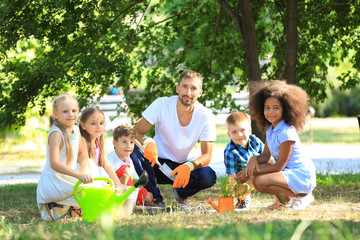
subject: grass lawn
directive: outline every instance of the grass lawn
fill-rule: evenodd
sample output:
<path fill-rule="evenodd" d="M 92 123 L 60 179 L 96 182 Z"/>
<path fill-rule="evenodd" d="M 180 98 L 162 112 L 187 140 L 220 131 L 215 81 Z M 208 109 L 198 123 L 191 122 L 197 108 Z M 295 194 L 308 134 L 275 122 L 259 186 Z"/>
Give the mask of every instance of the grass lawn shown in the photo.
<path fill-rule="evenodd" d="M 28 184 L 12 185 L 0 187 L 0 239 L 135 239 L 283 239 L 360 239 L 360 174 L 324 175 L 318 174 L 318 185 L 314 191 L 315 202 L 303 211 L 292 211 L 288 210 L 271 212 L 261 211 L 260 208 L 266 206 L 274 201 L 273 196 L 253 192 L 251 209 L 247 212 L 237 213 L 208 213 L 199 211 L 164 213 L 153 215 L 138 213 L 132 215 L 128 218 L 117 221 L 105 221 L 101 223 L 91 223 L 83 222 L 78 218 L 70 219 L 66 222 L 45 222 L 41 220 L 36 204 L 36 184 Z M 218 192 L 220 188 L 219 183 L 213 187 L 199 193 L 190 199 L 190 204 L 195 207 L 205 201 L 210 197 L 217 203 Z M 172 206 L 173 202 L 170 185 L 160 185 L 166 205 Z M 205 205 L 209 210 L 211 205 Z"/>
<path fill-rule="evenodd" d="M 133 214 L 129 218 L 118 221 L 106 221 L 102 223 L 91 223 L 83 222 L 78 218 L 70 219 L 66 222 L 45 222 L 41 220 L 36 204 L 36 184 L 23 184 L 4 186 L 0 186 L 0 239 L 182 239 L 325 239 L 360 239 L 360 174 L 322 175 L 318 173 L 317 180 L 318 184 L 313 193 L 316 201 L 304 211 L 292 211 L 288 210 L 275 212 L 262 211 L 259 209 L 274 202 L 273 196 L 253 192 L 251 209 L 245 212 L 221 214 L 201 211 L 165 213 L 154 215 L 139 213 Z M 328 119 L 318 119 L 317 124 L 313 124 L 313 144 L 348 144 L 355 145 L 360 143 L 359 127 L 355 124 L 348 125 L 341 119 L 335 119 L 335 124 L 330 124 Z M 46 151 L 41 144 L 31 148 L 27 148 L 28 144 L 20 145 L 13 141 L 9 144 L 0 143 L 0 166 L 28 161 L 34 162 L 44 160 Z M 197 194 L 188 201 L 195 208 L 211 197 L 216 204 L 220 187 L 218 183 L 211 188 Z M 218 126 L 216 146 L 224 148 L 229 139 L 225 126 Z M 172 206 L 174 202 L 171 192 L 171 186 L 159 185 L 166 204 Z M 299 135 L 303 143 L 307 144 L 309 132 Z M 209 205 L 205 205 L 208 210 L 213 208 Z"/>

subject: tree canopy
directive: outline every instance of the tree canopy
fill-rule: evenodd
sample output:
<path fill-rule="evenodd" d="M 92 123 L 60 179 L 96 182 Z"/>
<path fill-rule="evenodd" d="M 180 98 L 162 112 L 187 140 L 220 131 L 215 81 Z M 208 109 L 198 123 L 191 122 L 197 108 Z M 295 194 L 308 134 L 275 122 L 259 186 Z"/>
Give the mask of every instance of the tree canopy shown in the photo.
<path fill-rule="evenodd" d="M 156 97 L 174 95 L 178 76 L 184 69 L 192 69 L 201 73 L 204 78 L 204 96 L 199 100 L 204 103 L 211 100 L 213 110 L 228 107 L 233 110 L 238 109 L 227 90 L 230 85 L 240 90 L 245 89 L 251 81 L 269 80 L 287 78 L 293 73 L 296 84 L 304 88 L 312 98 L 319 101 L 326 97 L 325 90 L 327 86 L 334 87 L 326 78 L 329 66 L 337 66 L 346 58 L 354 68 L 337 76 L 341 89 L 351 88 L 360 82 L 358 72 L 360 68 L 359 1 L 345 0 L 294 1 L 290 0 L 237 1 L 177 0 L 172 1 L 82 0 L 2 0 L 0 4 L 0 128 L 12 125 L 23 125 L 25 121 L 24 112 L 36 105 L 41 105 L 40 114 L 44 113 L 46 100 L 69 89 L 75 92 L 83 106 L 90 97 L 103 95 L 109 86 L 117 86 L 124 93 L 132 113 L 137 117 Z M 138 88 L 144 82 L 144 90 L 136 94 L 130 90 Z"/>

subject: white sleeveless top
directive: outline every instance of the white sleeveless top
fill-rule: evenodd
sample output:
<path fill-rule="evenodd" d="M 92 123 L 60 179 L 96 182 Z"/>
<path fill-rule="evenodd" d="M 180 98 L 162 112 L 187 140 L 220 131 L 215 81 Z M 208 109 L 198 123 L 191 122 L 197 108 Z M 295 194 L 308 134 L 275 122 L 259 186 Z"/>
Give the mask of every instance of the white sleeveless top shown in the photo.
<path fill-rule="evenodd" d="M 54 126 L 50 130 L 47 141 L 47 157 L 46 164 L 41 175 L 37 188 L 37 203 L 43 219 L 46 220 L 49 216 L 45 206 L 45 204 L 49 203 L 54 202 L 61 204 L 73 206 L 79 206 L 74 197 L 73 196 L 73 190 L 74 186 L 78 179 L 64 174 L 59 173 L 52 169 L 50 164 L 49 149 L 49 145 L 48 143 L 50 135 L 54 132 L 59 132 L 61 135 L 63 143 L 63 146 L 60 150 L 60 161 L 66 164 L 66 147 L 64 143 L 64 138 L 61 131 L 58 127 Z M 80 137 L 80 132 L 78 126 L 74 125 L 74 133 L 70 135 L 71 143 L 73 150 L 73 161 L 69 167 L 76 170 L 78 154 Z"/>

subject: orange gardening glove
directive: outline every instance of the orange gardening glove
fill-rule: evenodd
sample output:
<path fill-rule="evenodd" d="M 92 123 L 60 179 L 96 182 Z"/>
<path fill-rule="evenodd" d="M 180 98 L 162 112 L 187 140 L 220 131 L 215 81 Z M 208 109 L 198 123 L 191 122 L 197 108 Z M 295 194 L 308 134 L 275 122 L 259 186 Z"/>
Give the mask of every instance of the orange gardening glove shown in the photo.
<path fill-rule="evenodd" d="M 175 174 L 177 175 L 173 184 L 173 188 L 182 188 L 186 187 L 189 182 L 190 177 L 190 173 L 194 168 L 194 167 L 193 163 L 189 162 L 186 163 L 181 165 L 176 168 L 171 172 L 170 176 L 174 176 Z"/>
<path fill-rule="evenodd" d="M 146 142 L 145 148 L 144 151 L 144 157 L 149 160 L 150 163 L 153 168 L 156 162 L 157 162 L 158 156 L 158 152 L 157 147 L 155 142 L 151 139 L 151 141 Z M 147 138 L 144 142 L 147 140 L 148 140 Z"/>

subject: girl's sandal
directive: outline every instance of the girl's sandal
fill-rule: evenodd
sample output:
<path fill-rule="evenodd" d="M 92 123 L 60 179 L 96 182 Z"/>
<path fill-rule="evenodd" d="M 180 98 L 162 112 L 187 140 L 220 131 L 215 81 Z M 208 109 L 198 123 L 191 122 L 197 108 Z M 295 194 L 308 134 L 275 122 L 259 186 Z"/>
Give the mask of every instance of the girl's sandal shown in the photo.
<path fill-rule="evenodd" d="M 80 207 L 70 206 L 69 211 L 68 210 L 70 217 L 82 217 L 82 209 Z"/>
<path fill-rule="evenodd" d="M 286 205 L 282 204 L 280 201 L 276 201 L 275 203 L 268 206 L 264 208 L 261 208 L 261 210 L 266 210 L 264 211 L 273 210 L 285 210 L 287 209 Z"/>
<path fill-rule="evenodd" d="M 54 221 L 59 220 L 57 219 L 61 219 L 65 217 L 66 216 L 60 214 L 55 216 L 51 219 Z"/>
<path fill-rule="evenodd" d="M 53 216 L 53 212 L 50 210 L 55 207 L 62 208 L 65 206 L 63 205 L 62 205 L 52 202 L 54 203 L 49 203 L 45 205 L 49 215 L 52 221 L 58 220 L 59 219 L 64 218 L 64 216 L 60 214 L 59 214 L 55 216 Z"/>

